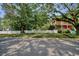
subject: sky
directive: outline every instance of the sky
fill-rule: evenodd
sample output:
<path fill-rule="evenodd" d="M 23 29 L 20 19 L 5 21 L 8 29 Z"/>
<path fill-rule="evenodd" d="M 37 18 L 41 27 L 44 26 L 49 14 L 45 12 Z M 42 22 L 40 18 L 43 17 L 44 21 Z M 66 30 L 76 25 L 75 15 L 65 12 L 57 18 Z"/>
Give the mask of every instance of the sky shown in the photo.
<path fill-rule="evenodd" d="M 2 7 L 0 6 L 0 17 L 2 18 L 5 15 L 5 12 L 2 10 Z M 1 4 L 0 4 L 1 5 Z"/>
<path fill-rule="evenodd" d="M 5 14 L 4 11 L 0 9 L 0 16 L 2 19 Z"/>

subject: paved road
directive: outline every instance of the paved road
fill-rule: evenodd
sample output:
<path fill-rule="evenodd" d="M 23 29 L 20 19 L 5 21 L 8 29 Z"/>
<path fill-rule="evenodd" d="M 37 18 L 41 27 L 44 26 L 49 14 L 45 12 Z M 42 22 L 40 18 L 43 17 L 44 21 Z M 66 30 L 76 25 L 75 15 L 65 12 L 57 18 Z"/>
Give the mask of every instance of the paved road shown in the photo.
<path fill-rule="evenodd" d="M 49 39 L 26 39 L 12 38 L 0 38 L 0 55 L 3 56 L 72 56 L 79 55 L 79 41 L 73 41 L 69 39 L 67 40 L 63 39 L 61 40 L 57 38 Z"/>

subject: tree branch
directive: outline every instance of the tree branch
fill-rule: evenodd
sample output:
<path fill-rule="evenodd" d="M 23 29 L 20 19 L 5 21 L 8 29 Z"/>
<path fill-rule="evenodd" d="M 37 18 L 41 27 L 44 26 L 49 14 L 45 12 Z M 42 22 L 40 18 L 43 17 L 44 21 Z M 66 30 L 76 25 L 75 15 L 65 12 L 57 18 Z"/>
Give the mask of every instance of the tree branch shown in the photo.
<path fill-rule="evenodd" d="M 72 10 L 64 3 L 64 6 L 70 11 Z"/>
<path fill-rule="evenodd" d="M 55 11 L 59 13 L 66 19 L 70 19 L 68 20 L 73 21 L 71 18 L 69 18 L 66 16 L 60 11 L 56 11 L 58 10 Z"/>
<path fill-rule="evenodd" d="M 60 11 L 56 11 L 58 10 L 55 11 L 59 13 L 63 16 L 62 17 L 66 18 L 61 20 L 72 24 L 73 25 L 75 25 L 72 19 L 71 19 L 66 16 Z M 56 16 L 54 17 L 58 19 L 56 15 L 53 16 Z M 66 19 L 66 20 L 65 21 L 65 19 Z M 68 19 L 68 20 L 67 21 L 67 19 Z"/>

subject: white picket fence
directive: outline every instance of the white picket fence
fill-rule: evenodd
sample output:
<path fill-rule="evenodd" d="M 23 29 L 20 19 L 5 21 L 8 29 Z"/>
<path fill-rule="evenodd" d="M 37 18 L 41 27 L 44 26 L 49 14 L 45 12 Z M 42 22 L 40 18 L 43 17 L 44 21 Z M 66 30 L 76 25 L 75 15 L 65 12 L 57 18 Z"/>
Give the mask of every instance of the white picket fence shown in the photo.
<path fill-rule="evenodd" d="M 57 30 L 25 30 L 25 33 L 57 33 Z M 20 31 L 0 31 L 0 34 L 20 34 Z"/>

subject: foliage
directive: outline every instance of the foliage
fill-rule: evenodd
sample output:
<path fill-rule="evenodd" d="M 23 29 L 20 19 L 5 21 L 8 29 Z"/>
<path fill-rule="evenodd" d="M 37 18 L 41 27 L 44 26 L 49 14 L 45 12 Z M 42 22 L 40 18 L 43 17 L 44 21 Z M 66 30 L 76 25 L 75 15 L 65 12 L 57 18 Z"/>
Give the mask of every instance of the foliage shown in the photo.
<path fill-rule="evenodd" d="M 46 12 L 44 7 L 43 8 L 41 6 L 42 4 L 2 4 L 2 6 L 6 13 L 5 18 L 10 19 L 11 20 L 11 26 L 14 30 L 21 30 L 22 33 L 24 33 L 24 30 L 40 29 L 42 26 L 48 22 L 48 16 L 47 16 L 47 12 Z M 39 7 L 41 8 L 39 9 Z M 44 5 L 43 6 L 44 6 Z"/>
<path fill-rule="evenodd" d="M 65 30 L 64 33 L 70 33 L 70 31 L 69 30 Z"/>
<path fill-rule="evenodd" d="M 1 20 L 1 24 L 2 30 L 9 30 L 10 28 L 10 20 L 8 19 L 3 19 L 5 20 Z"/>
<path fill-rule="evenodd" d="M 49 3 L 45 4 L 41 3 L 42 4 L 25 4 L 21 3 L 23 4 L 17 3 L 19 4 L 14 3 L 12 4 L 3 4 L 1 5 L 3 9 L 6 13 L 5 17 L 6 19 L 10 19 L 11 21 L 11 27 L 15 30 L 21 30 L 22 33 L 24 33 L 24 30 L 41 29 L 42 27 L 43 26 L 48 23 L 48 19 L 55 18 L 55 20 L 58 20 L 60 15 L 61 19 L 61 20 L 69 23 L 73 25 L 76 30 L 77 33 L 79 33 L 79 4 L 71 3 L 67 4 L 69 3 L 63 3 L 53 4 Z"/>
<path fill-rule="evenodd" d="M 74 26 L 78 34 L 79 28 L 79 26 L 76 25 L 79 24 L 79 17 L 78 19 L 79 13 L 79 4 L 69 3 L 70 4 L 66 3 L 67 4 L 64 3 L 62 4 L 58 4 L 58 6 L 56 10 L 55 8 L 55 12 L 60 14 L 62 17 L 62 21 L 68 22 Z M 54 14 L 55 18 L 58 19 L 57 17 L 58 16 Z M 67 10 L 63 12 L 61 10 Z M 63 8 L 60 7 L 61 5 L 62 7 Z"/>
<path fill-rule="evenodd" d="M 62 30 L 58 30 L 58 33 L 62 33 Z"/>
<path fill-rule="evenodd" d="M 55 28 L 55 26 L 54 25 L 50 25 L 48 30 L 54 30 Z"/>

